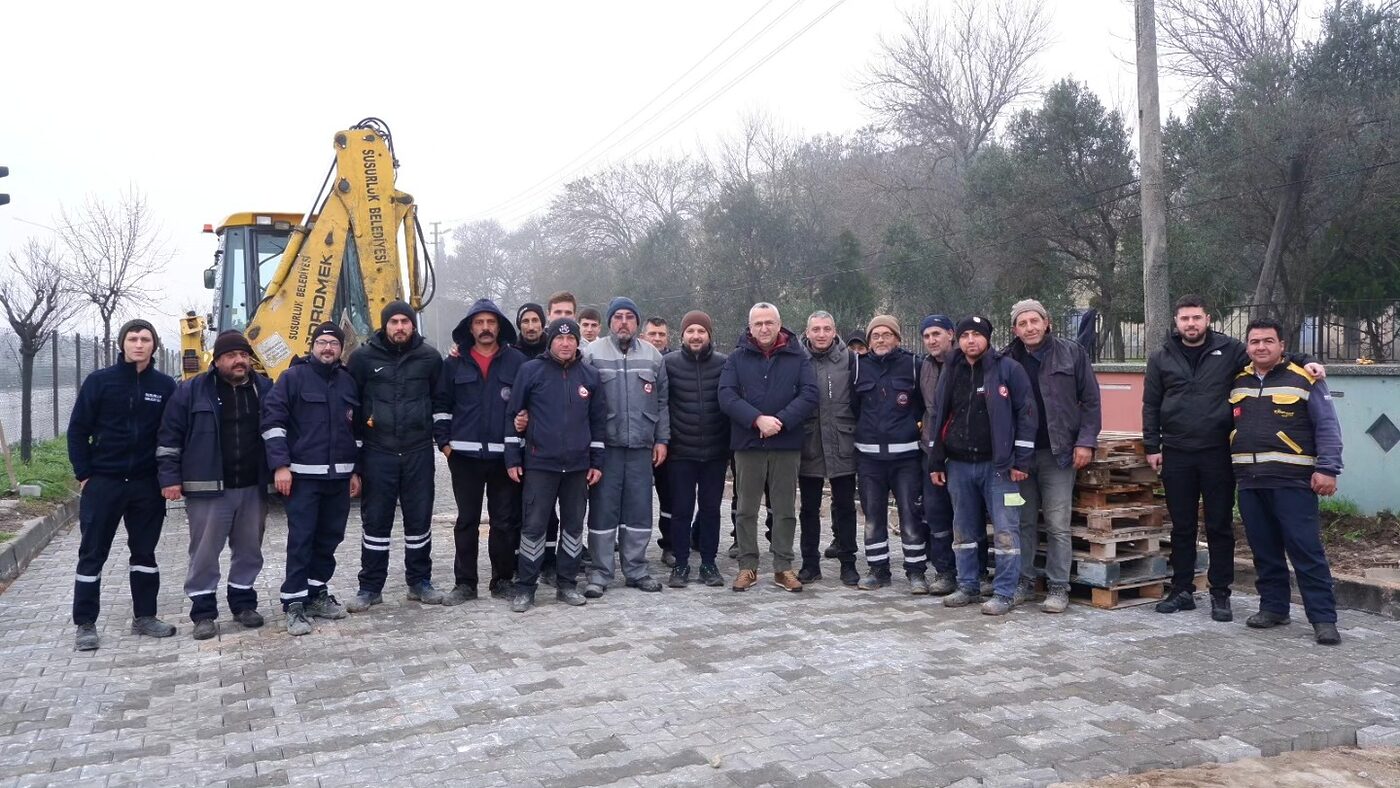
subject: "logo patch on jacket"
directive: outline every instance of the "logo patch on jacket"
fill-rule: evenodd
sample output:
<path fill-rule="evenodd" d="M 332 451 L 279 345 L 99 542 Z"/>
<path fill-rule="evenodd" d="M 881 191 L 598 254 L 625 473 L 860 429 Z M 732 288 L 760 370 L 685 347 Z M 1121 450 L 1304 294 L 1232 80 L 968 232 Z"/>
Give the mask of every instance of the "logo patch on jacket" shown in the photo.
<path fill-rule="evenodd" d="M 511 387 L 502 387 L 500 391 L 500 396 L 503 401 L 509 401 L 512 393 Z"/>
<path fill-rule="evenodd" d="M 148 402 L 160 403 L 163 402 L 163 398 L 161 394 L 152 392 L 144 392 L 144 400 Z"/>
<path fill-rule="evenodd" d="M 896 397 L 896 402 L 899 406 L 903 407 L 908 405 L 910 400 L 909 396 L 907 392 L 899 392 Z"/>
<path fill-rule="evenodd" d="M 653 384 L 650 382 L 643 382 L 643 389 L 644 393 L 649 394 L 653 393 Z"/>
<path fill-rule="evenodd" d="M 1003 384 L 999 386 L 999 394 L 1004 398 L 1009 398 L 1009 389 L 1007 385 Z"/>
<path fill-rule="evenodd" d="M 578 389 L 578 394 L 580 398 L 584 399 L 588 399 L 590 396 L 590 392 L 585 385 L 580 385 Z"/>

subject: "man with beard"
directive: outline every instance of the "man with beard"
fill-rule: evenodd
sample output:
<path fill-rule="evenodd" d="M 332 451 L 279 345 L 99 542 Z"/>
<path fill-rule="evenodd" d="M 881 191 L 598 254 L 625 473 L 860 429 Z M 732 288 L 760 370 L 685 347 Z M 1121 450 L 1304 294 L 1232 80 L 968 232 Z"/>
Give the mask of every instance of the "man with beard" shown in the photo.
<path fill-rule="evenodd" d="M 669 464 L 665 463 L 653 468 L 653 480 L 659 506 L 657 524 L 658 537 L 657 544 L 662 550 L 662 563 L 672 568 L 677 564 L 670 536 L 672 530 L 672 509 L 671 486 L 668 480 Z M 658 315 L 646 319 L 643 338 L 650 344 L 664 357 L 672 352 L 669 346 L 669 331 L 667 321 Z"/>
<path fill-rule="evenodd" d="M 546 349 L 544 337 L 545 311 L 538 303 L 529 302 L 520 306 L 517 311 L 516 324 L 518 338 L 515 345 L 528 359 L 532 359 L 544 353 Z"/>
<path fill-rule="evenodd" d="M 355 415 L 360 403 L 356 382 L 340 362 L 345 333 L 330 321 L 318 325 L 311 335 L 311 353 L 293 360 L 264 400 L 261 424 L 267 457 L 277 491 L 286 497 L 287 533 L 286 575 L 280 592 L 288 633 L 295 636 L 312 633 L 310 618 L 343 619 L 349 614 L 328 590 L 336 566 L 335 551 L 344 538 L 351 498 L 360 495 L 360 478 L 354 473 L 359 453 Z"/>
<path fill-rule="evenodd" d="M 502 311 L 489 298 L 476 301 L 451 335 L 461 351 L 458 356 L 445 358 L 439 379 L 441 412 L 435 416 L 434 434 L 438 447 L 448 459 L 457 511 L 454 528 L 455 584 L 443 604 L 456 605 L 477 598 L 479 531 L 483 492 L 490 518 L 488 548 L 491 572 L 488 588 L 493 598 L 509 596 L 520 536 L 521 512 L 520 485 L 508 479 L 504 458 L 507 445 L 518 440 L 509 423 L 507 405 L 520 370 L 527 361 L 522 353 L 510 345 L 516 340 L 515 331 Z"/>
<path fill-rule="evenodd" d="M 356 416 L 364 442 L 358 472 L 363 484 L 361 566 L 358 592 L 346 607 L 352 613 L 364 612 L 382 602 L 382 591 L 387 575 L 392 528 L 396 507 L 402 511 L 407 599 L 425 604 L 442 604 L 445 595 L 431 584 L 431 520 L 434 492 L 433 419 L 447 417 L 446 407 L 433 399 L 442 369 L 441 355 L 417 333 L 416 315 L 406 302 L 396 301 L 388 303 L 381 312 L 381 329 L 353 354 L 348 368 L 357 385 L 361 404 Z"/>
<path fill-rule="evenodd" d="M 229 329 L 215 338 L 212 370 L 180 385 L 168 404 L 161 424 L 156 452 L 162 493 L 167 500 L 185 499 L 190 532 L 185 593 L 190 599 L 194 639 L 212 639 L 217 633 L 220 556 L 226 543 L 231 548 L 226 598 L 233 618 L 248 629 L 263 626 L 254 584 L 263 566 L 262 545 L 267 511 L 267 488 L 271 481 L 260 428 L 260 404 L 272 387 L 271 379 L 252 371 L 252 347 L 241 332 Z"/>
<path fill-rule="evenodd" d="M 815 416 L 806 421 L 798 480 L 800 495 L 799 517 L 802 564 L 797 580 L 805 584 L 821 580 L 820 559 L 821 505 L 824 487 L 830 486 L 834 556 L 839 561 L 841 583 L 855 587 L 860 579 L 856 567 L 856 462 L 854 438 L 856 419 L 852 406 L 851 382 L 857 358 L 838 335 L 833 315 L 824 311 L 818 311 L 809 316 L 801 342 L 810 354 L 818 388 L 818 404 Z"/>
<path fill-rule="evenodd" d="M 934 484 L 927 470 L 922 475 L 924 517 L 929 535 L 929 558 L 936 576 L 930 583 L 930 593 L 941 596 L 953 592 L 957 586 L 957 575 L 953 548 L 953 511 L 952 502 L 946 486 Z M 933 314 L 921 320 L 921 338 L 927 354 L 920 369 L 920 388 L 924 406 L 921 434 L 927 467 L 927 452 L 932 450 L 934 434 L 934 399 L 940 377 L 953 350 L 955 324 L 947 315 Z M 988 544 L 986 534 L 982 533 L 978 539 L 979 580 L 986 577 Z"/>

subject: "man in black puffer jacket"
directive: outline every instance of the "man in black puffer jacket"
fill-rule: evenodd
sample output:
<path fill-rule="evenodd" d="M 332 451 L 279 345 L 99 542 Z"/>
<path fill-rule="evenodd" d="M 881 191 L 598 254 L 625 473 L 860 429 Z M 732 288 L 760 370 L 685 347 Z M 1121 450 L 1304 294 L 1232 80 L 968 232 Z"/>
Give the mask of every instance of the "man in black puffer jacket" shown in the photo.
<path fill-rule="evenodd" d="M 727 468 L 729 420 L 718 404 L 719 379 L 727 357 L 713 349 L 711 319 L 705 312 L 696 310 L 687 313 L 682 321 L 680 350 L 665 355 L 664 361 L 669 382 L 669 409 L 671 420 L 670 450 L 668 456 L 671 511 L 669 538 L 676 560 L 668 585 L 675 588 L 685 587 L 689 581 L 692 519 L 697 532 L 700 556 L 699 579 L 709 586 L 722 586 L 725 582 L 716 565 L 719 536 L 719 513 Z"/>
<path fill-rule="evenodd" d="M 434 419 L 450 419 L 450 409 L 434 402 L 442 367 L 441 355 L 417 333 L 416 316 L 409 304 L 397 300 L 386 305 L 381 314 L 381 329 L 353 353 L 348 368 L 359 390 L 361 404 L 356 419 L 365 441 L 356 470 L 363 482 L 361 508 L 363 530 L 358 594 L 345 608 L 355 614 L 381 602 L 389 562 L 390 534 L 396 506 L 402 508 L 408 600 L 441 605 L 445 595 L 431 585 L 431 519 L 434 490 Z"/>

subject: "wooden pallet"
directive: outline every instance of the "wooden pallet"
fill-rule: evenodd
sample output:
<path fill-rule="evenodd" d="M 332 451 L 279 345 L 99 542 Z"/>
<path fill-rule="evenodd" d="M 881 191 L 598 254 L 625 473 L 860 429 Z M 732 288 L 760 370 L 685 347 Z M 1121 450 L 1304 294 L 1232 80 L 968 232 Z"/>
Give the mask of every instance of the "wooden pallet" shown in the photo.
<path fill-rule="evenodd" d="M 1145 449 L 1141 433 L 1117 432 L 1106 431 L 1100 433 L 1095 452 L 1096 459 L 1101 459 L 1116 455 L 1135 455 L 1145 457 Z"/>
<path fill-rule="evenodd" d="M 1158 473 L 1145 463 L 1130 465 L 1102 465 L 1094 463 L 1078 472 L 1076 483 L 1079 488 L 1090 488 L 1107 487 L 1128 484 L 1147 484 L 1156 485 L 1159 480 Z"/>
<path fill-rule="evenodd" d="M 1153 485 L 1133 484 L 1121 484 L 1123 485 L 1076 489 L 1075 506 L 1087 509 L 1099 509 L 1112 508 L 1126 505 L 1155 503 L 1155 493 Z"/>
<path fill-rule="evenodd" d="M 1073 527 L 1071 531 L 1073 550 L 1085 553 L 1091 558 L 1099 560 L 1108 560 L 1123 556 L 1137 556 L 1163 553 L 1162 543 L 1170 536 L 1170 529 L 1166 527 L 1151 528 L 1119 529 L 1109 533 L 1092 531 L 1085 527 Z M 1042 542 L 1046 538 L 1042 532 Z"/>
<path fill-rule="evenodd" d="M 1115 588 L 1138 583 L 1166 579 L 1169 574 L 1167 558 L 1160 554 L 1122 555 L 1106 560 L 1092 558 L 1087 552 L 1074 551 L 1069 572 L 1071 582 L 1099 588 Z M 1037 571 L 1043 571 L 1046 560 L 1046 554 L 1043 550 L 1038 552 L 1034 564 Z"/>
<path fill-rule="evenodd" d="M 1144 505 L 1122 506 L 1107 508 L 1096 508 L 1074 507 L 1072 511 L 1072 523 L 1086 527 L 1090 530 L 1107 533 L 1117 529 L 1132 528 L 1161 528 L 1164 520 L 1165 506 L 1161 504 L 1148 504 Z"/>
<path fill-rule="evenodd" d="M 1107 588 L 1101 588 L 1071 581 L 1069 597 L 1071 602 L 1101 609 L 1112 610 L 1153 603 L 1164 597 L 1166 592 L 1166 582 L 1159 579 Z"/>

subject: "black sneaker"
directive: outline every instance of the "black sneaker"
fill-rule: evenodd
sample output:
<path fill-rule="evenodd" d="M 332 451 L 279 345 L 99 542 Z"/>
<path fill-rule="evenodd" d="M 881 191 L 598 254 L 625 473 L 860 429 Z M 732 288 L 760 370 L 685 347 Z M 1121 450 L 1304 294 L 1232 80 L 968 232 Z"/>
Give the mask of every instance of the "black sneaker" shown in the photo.
<path fill-rule="evenodd" d="M 624 584 L 628 587 L 637 589 L 646 592 L 658 592 L 662 590 L 662 584 L 649 575 L 636 580 L 627 580 Z"/>
<path fill-rule="evenodd" d="M 797 574 L 798 581 L 804 584 L 812 583 L 821 580 L 823 577 L 819 567 L 814 567 L 804 566 Z"/>
<path fill-rule="evenodd" d="M 1315 642 L 1322 645 L 1338 645 L 1341 641 L 1341 637 L 1334 623 L 1314 623 Z"/>
<path fill-rule="evenodd" d="M 77 630 L 75 640 L 75 651 L 93 651 L 99 649 L 99 638 L 94 624 L 89 623 L 77 625 Z"/>
<path fill-rule="evenodd" d="M 241 625 L 246 628 L 251 629 L 259 628 L 263 626 L 265 622 L 264 617 L 255 609 L 245 609 L 239 611 L 234 614 L 234 619 Z"/>
<path fill-rule="evenodd" d="M 699 570 L 699 578 L 707 587 L 721 587 L 725 585 L 725 580 L 715 564 L 704 564 L 702 563 Z"/>
<path fill-rule="evenodd" d="M 488 589 L 491 597 L 502 599 L 509 598 L 513 584 L 512 580 L 501 578 L 496 578 L 489 581 Z M 475 598 L 475 589 L 473 589 L 473 598 Z"/>
<path fill-rule="evenodd" d="M 1211 595 L 1211 616 L 1214 621 L 1221 622 L 1229 622 L 1233 621 L 1233 614 L 1229 597 L 1225 596 Z"/>
<path fill-rule="evenodd" d="M 837 559 L 840 553 L 840 549 L 834 540 L 823 550 L 823 556 L 828 559 Z"/>
<path fill-rule="evenodd" d="M 857 587 L 861 579 L 858 571 L 853 564 L 842 564 L 840 571 L 840 579 L 843 585 L 850 587 Z"/>
<path fill-rule="evenodd" d="M 668 586 L 674 588 L 683 588 L 687 587 L 690 575 L 690 570 L 688 566 L 676 566 L 671 570 L 669 579 Z"/>
<path fill-rule="evenodd" d="M 1246 625 L 1251 628 L 1262 629 L 1271 628 L 1275 626 L 1290 624 L 1291 620 L 1287 614 L 1278 614 L 1262 610 L 1246 619 Z"/>
<path fill-rule="evenodd" d="M 170 637 L 176 633 L 176 627 L 164 622 L 153 616 L 137 617 L 133 622 L 132 629 L 132 634 L 160 638 Z"/>
<path fill-rule="evenodd" d="M 478 598 L 478 592 L 476 586 L 464 584 L 459 584 L 454 586 L 452 590 L 446 594 L 442 602 L 443 606 L 456 606 Z M 492 581 L 491 591 L 493 596 L 497 595 L 498 591 L 496 584 L 500 581 Z M 506 589 L 501 588 L 499 592 L 503 597 L 506 593 Z"/>
<path fill-rule="evenodd" d="M 1194 610 L 1196 607 L 1192 593 L 1188 591 L 1172 592 L 1167 598 L 1159 602 L 1155 607 L 1156 612 L 1167 614 L 1183 611 Z"/>
<path fill-rule="evenodd" d="M 210 639 L 216 636 L 218 632 L 217 622 L 213 619 L 202 619 L 194 622 L 193 626 L 192 635 L 193 639 L 200 640 Z"/>

